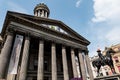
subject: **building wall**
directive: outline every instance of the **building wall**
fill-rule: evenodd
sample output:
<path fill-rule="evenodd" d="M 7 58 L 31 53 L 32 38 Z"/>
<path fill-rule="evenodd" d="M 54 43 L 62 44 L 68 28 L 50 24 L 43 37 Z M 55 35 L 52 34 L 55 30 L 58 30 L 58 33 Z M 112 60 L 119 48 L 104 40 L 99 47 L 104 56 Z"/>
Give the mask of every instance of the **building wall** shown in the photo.
<path fill-rule="evenodd" d="M 120 44 L 116 44 L 118 45 L 113 45 L 110 47 L 108 48 L 112 48 L 116 53 L 113 53 L 112 56 L 114 66 L 116 73 L 120 74 Z M 102 66 L 100 70 L 100 72 L 103 76 L 112 75 L 113 74 L 109 66 L 105 65 L 107 66 Z M 98 58 L 98 56 L 92 56 L 94 57 L 90 57 L 90 64 L 92 68 L 93 73 L 92 71 L 94 78 L 96 78 L 97 74 L 97 68 L 94 68 L 92 65 L 92 61 Z M 105 50 L 101 53 L 104 55 L 105 55 Z"/>
<path fill-rule="evenodd" d="M 112 54 L 112 58 L 113 60 L 114 66 L 116 73 L 120 74 L 120 44 L 116 44 L 118 45 L 114 45 L 110 47 L 117 53 Z"/>

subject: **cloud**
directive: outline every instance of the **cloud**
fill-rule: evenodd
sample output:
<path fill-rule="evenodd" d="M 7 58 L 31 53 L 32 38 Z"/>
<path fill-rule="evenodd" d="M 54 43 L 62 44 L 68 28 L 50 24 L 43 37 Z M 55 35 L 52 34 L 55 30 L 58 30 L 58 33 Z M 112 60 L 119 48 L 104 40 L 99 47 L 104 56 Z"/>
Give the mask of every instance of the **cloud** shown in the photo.
<path fill-rule="evenodd" d="M 28 11 L 24 8 L 17 4 L 13 2 L 7 2 L 8 7 L 9 5 L 8 9 L 10 9 L 10 10 L 22 13 L 28 13 Z"/>
<path fill-rule="evenodd" d="M 82 2 L 82 0 L 78 0 L 76 3 L 76 7 L 78 8 L 79 7 L 81 2 Z"/>
<path fill-rule="evenodd" d="M 105 37 L 107 38 L 105 39 L 107 39 L 111 42 L 118 43 L 116 42 L 120 42 L 120 27 L 115 27 L 113 28 L 109 31 Z"/>
<path fill-rule="evenodd" d="M 120 12 L 120 0 L 93 0 L 94 4 L 93 8 L 94 10 L 94 17 L 92 19 L 93 22 L 99 22 L 113 20 L 111 21 L 115 20 L 115 22 L 117 18 L 118 20 L 118 16 L 120 18 L 119 16 Z"/>
<path fill-rule="evenodd" d="M 105 47 L 111 47 L 109 46 L 114 45 L 120 43 L 120 18 L 119 14 L 120 16 L 120 0 L 93 0 L 93 4 L 94 16 L 91 20 L 92 28 L 89 28 L 90 33 L 89 31 L 90 34 L 91 32 L 91 38 L 92 36 L 91 41 L 92 41 L 90 47 L 89 45 L 90 53 L 91 56 L 96 55 L 96 49 L 99 47 L 97 46 L 98 44 L 100 49 L 101 47 L 102 51 L 103 51 Z"/>
<path fill-rule="evenodd" d="M 106 31 L 98 33 L 102 35 L 98 35 L 103 37 L 101 39 L 105 40 L 103 39 L 105 39 L 112 43 L 114 43 L 120 41 L 120 36 L 119 38 L 120 32 L 120 21 L 119 23 L 120 19 L 120 15 L 119 17 L 120 13 L 120 0 L 93 0 L 94 2 L 94 6 L 93 4 L 94 10 L 94 15 L 95 15 L 92 19 L 93 23 L 97 23 L 95 24 L 99 25 L 98 22 L 102 22 L 100 24 L 105 27 L 99 27 L 102 28 L 98 30 L 106 30 Z M 103 23 L 104 22 L 106 23 Z M 107 25 L 104 25 L 105 24 Z"/>

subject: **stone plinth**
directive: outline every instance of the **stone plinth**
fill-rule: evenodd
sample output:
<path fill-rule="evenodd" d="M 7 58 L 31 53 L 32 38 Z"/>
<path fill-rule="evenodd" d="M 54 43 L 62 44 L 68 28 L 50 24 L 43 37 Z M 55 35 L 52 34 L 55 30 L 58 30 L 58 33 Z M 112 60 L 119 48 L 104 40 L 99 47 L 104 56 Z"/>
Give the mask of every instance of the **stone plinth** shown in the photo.
<path fill-rule="evenodd" d="M 107 76 L 103 76 L 95 78 L 93 79 L 96 80 L 120 80 L 120 74 L 113 74 L 115 75 Z"/>

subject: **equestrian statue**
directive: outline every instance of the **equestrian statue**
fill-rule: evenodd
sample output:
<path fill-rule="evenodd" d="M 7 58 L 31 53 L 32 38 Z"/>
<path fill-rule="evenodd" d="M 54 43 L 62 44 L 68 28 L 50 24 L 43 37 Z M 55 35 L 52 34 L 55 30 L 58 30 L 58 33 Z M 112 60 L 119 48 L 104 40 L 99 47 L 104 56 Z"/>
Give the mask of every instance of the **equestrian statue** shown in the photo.
<path fill-rule="evenodd" d="M 116 52 L 111 48 L 106 48 L 105 53 L 107 53 L 103 56 L 100 49 L 97 50 L 97 51 L 99 58 L 96 59 L 92 61 L 92 64 L 94 68 L 97 68 L 97 74 L 98 72 L 97 77 L 100 76 L 99 69 L 100 71 L 101 66 L 103 66 L 108 65 L 111 69 L 112 73 L 115 74 L 116 73 L 114 67 L 112 58 L 111 54 Z"/>

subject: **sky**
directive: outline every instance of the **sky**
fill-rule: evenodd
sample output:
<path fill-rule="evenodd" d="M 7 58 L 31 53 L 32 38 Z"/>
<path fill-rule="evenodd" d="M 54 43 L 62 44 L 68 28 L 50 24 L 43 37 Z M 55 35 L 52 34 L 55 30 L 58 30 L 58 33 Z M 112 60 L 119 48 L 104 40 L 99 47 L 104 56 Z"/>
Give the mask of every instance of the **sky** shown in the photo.
<path fill-rule="evenodd" d="M 102 50 L 103 51 L 105 47 L 109 47 L 113 45 L 120 44 L 120 0 L 0 0 L 0 30 L 2 29 L 5 18 L 7 11 L 13 11 L 27 14 L 34 15 L 33 12 L 34 7 L 38 4 L 40 3 L 44 3 L 49 7 L 50 11 L 50 18 L 62 21 L 63 22 L 78 33 L 84 37 L 91 42 L 89 46 L 88 45 L 89 52 L 89 56 L 91 57 L 98 54 L 96 52 L 98 48 Z"/>

